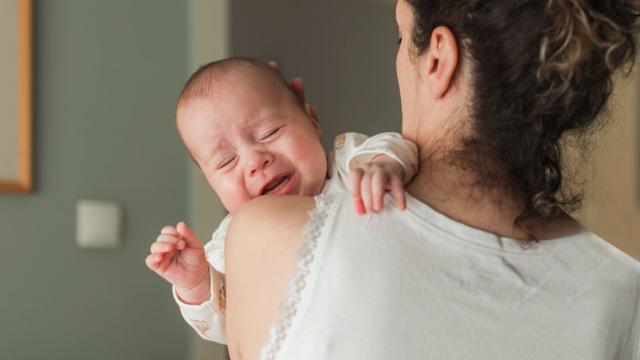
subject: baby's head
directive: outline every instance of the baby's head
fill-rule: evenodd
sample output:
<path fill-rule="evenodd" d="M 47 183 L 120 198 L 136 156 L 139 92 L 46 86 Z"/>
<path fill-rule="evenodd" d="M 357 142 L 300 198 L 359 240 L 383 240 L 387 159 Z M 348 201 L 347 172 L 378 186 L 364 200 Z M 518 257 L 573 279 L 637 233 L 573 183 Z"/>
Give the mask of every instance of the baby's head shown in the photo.
<path fill-rule="evenodd" d="M 233 58 L 207 64 L 195 72 L 187 82 L 180 96 L 177 107 L 177 127 L 187 149 L 210 185 L 218 195 L 228 211 L 232 214 L 252 198 L 267 194 L 314 195 L 320 193 L 326 177 L 327 161 L 317 121 L 307 114 L 304 107 L 295 95 L 279 72 L 260 60 L 245 58 Z"/>

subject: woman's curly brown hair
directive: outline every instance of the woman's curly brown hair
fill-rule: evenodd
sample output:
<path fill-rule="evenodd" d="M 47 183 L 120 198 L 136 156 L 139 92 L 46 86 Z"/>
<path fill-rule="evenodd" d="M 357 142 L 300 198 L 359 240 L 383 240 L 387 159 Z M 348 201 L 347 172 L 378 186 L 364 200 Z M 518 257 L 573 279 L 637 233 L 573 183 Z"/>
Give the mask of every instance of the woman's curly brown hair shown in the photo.
<path fill-rule="evenodd" d="M 563 186 L 563 148 L 560 143 L 568 135 L 587 134 L 599 125 L 597 120 L 612 91 L 612 74 L 624 67 L 630 73 L 636 54 L 636 34 L 639 28 L 639 5 L 636 1 L 624 0 L 407 0 L 414 10 L 415 24 L 412 39 L 418 54 L 428 49 L 432 29 L 444 25 L 454 33 L 462 54 L 472 65 L 473 100 L 469 110 L 474 135 L 463 140 L 464 165 L 471 165 L 481 179 L 496 179 L 496 174 L 525 205 L 514 225 L 521 227 L 529 219 L 549 219 L 564 211 L 576 211 L 581 205 L 583 192 Z"/>

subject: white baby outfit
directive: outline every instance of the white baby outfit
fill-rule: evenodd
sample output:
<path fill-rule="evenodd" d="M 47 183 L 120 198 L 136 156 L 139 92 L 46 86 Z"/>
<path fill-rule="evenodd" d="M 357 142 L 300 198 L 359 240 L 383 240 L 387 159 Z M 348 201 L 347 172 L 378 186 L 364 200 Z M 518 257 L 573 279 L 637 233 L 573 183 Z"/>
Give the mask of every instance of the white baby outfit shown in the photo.
<path fill-rule="evenodd" d="M 404 169 L 404 182 L 406 183 L 416 174 L 418 157 L 417 147 L 411 142 L 402 138 L 400 134 L 388 132 L 369 137 L 365 135 L 351 132 L 338 135 L 334 142 L 334 149 L 330 157 L 329 168 L 330 177 L 325 183 L 322 194 L 334 194 L 347 193 L 347 177 L 350 166 L 357 162 L 365 162 L 379 154 L 383 154 L 397 161 Z M 212 235 L 212 239 L 204 247 L 207 259 L 210 264 L 211 298 L 199 305 L 193 305 L 182 302 L 177 295 L 176 291 L 172 288 L 173 295 L 183 317 L 196 331 L 203 339 L 226 344 L 226 339 L 224 333 L 224 314 L 220 309 L 225 301 L 218 295 L 225 293 L 215 286 L 214 277 L 214 269 L 221 274 L 225 274 L 224 259 L 224 243 L 231 216 L 227 215 Z M 221 275 L 222 287 L 224 283 L 224 275 Z M 351 211 L 355 212 L 352 206 Z"/>

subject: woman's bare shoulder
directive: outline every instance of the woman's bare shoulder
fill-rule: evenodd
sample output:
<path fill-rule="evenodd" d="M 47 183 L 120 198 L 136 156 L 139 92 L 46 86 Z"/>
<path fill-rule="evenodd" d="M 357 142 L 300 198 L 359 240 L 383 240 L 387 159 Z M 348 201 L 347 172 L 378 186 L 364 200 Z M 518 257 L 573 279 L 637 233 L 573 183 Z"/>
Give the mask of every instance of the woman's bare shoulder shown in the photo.
<path fill-rule="evenodd" d="M 261 347 L 267 340 L 268 329 L 276 321 L 278 306 L 287 294 L 288 280 L 294 273 L 296 264 L 295 257 L 297 251 L 303 243 L 302 229 L 309 219 L 308 213 L 314 206 L 314 199 L 307 197 L 285 196 L 273 196 L 254 199 L 241 208 L 233 217 L 225 242 L 226 292 L 226 330 L 229 349 L 233 358 L 244 359 L 257 359 Z"/>
<path fill-rule="evenodd" d="M 235 260 L 244 262 L 245 257 L 254 253 L 259 253 L 265 255 L 273 255 L 272 261 L 278 261 L 278 255 L 302 244 L 302 228 L 309 220 L 309 212 L 314 206 L 314 198 L 297 196 L 264 196 L 252 200 L 246 204 L 234 215 L 229 227 L 225 241 L 225 250 L 226 264 Z"/>
<path fill-rule="evenodd" d="M 247 203 L 235 214 L 231 223 L 229 231 L 238 233 L 242 235 L 248 235 L 263 228 L 270 229 L 274 227 L 283 230 L 296 223 L 305 222 L 308 218 L 308 212 L 314 207 L 314 201 L 312 197 L 292 196 L 264 196 L 252 200 Z"/>

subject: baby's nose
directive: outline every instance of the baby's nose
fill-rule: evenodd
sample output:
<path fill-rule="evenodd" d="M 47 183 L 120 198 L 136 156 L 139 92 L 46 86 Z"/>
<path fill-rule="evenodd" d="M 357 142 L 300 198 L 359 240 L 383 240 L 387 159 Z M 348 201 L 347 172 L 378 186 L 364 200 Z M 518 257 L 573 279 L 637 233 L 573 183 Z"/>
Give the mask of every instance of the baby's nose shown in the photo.
<path fill-rule="evenodd" d="M 273 161 L 273 157 L 270 153 L 266 152 L 261 152 L 260 154 L 256 154 L 255 158 L 252 158 L 248 168 L 250 176 L 253 176 L 258 172 L 263 170 L 270 165 Z"/>
<path fill-rule="evenodd" d="M 250 175 L 255 175 L 258 170 L 262 170 L 270 164 L 269 160 L 264 160 L 261 166 L 252 166 L 250 171 Z"/>

